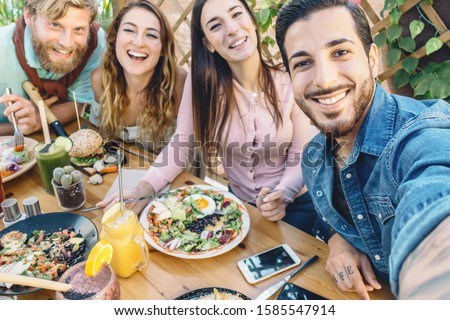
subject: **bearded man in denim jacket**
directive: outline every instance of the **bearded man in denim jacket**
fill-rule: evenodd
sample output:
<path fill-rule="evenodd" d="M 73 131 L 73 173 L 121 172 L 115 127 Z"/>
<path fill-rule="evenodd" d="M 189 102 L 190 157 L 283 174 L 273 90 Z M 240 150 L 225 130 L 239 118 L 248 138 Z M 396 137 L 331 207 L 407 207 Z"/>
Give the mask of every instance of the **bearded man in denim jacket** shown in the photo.
<path fill-rule="evenodd" d="M 358 292 L 361 298 L 369 299 L 368 291 L 382 287 L 376 279 L 389 280 L 393 293 L 399 298 L 422 299 L 450 299 L 450 105 L 442 100 L 418 101 L 410 98 L 388 94 L 376 82 L 375 77 L 378 67 L 378 51 L 371 38 L 369 25 L 363 11 L 356 5 L 343 0 L 293 0 L 280 11 L 277 18 L 277 41 L 282 53 L 284 63 L 290 73 L 296 102 L 321 131 L 308 145 L 304 152 L 302 168 L 307 186 L 317 210 L 336 233 L 329 240 L 330 253 L 326 267 L 341 290 Z"/>

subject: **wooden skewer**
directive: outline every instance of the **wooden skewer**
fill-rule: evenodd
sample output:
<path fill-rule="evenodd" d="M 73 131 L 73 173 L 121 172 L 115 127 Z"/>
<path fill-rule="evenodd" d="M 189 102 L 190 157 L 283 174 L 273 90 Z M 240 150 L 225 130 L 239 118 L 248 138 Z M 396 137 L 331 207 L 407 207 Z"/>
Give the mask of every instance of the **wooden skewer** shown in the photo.
<path fill-rule="evenodd" d="M 40 115 L 42 128 L 44 136 L 44 140 L 47 145 L 50 145 L 51 143 L 51 139 L 47 122 L 46 117 L 45 109 L 45 105 L 43 100 L 39 100 L 37 103 Z"/>
<path fill-rule="evenodd" d="M 71 289 L 73 285 L 54 281 L 37 278 L 18 275 L 9 274 L 5 273 L 0 273 L 0 282 L 16 284 L 17 285 L 21 285 L 40 288 L 54 290 L 56 291 L 65 292 Z"/>
<path fill-rule="evenodd" d="M 80 131 L 81 129 L 81 127 L 79 117 L 78 107 L 77 104 L 75 91 L 73 91 L 73 96 L 75 108 L 77 121 L 79 129 Z"/>

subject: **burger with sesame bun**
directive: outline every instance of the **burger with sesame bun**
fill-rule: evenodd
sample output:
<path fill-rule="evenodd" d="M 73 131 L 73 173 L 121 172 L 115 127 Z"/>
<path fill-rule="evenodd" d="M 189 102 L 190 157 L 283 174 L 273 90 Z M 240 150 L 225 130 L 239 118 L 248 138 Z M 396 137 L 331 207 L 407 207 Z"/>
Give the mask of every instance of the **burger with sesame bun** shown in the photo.
<path fill-rule="evenodd" d="M 89 129 L 82 129 L 72 133 L 69 137 L 73 143 L 73 148 L 69 151 L 70 161 L 75 164 L 79 166 L 92 166 L 99 160 L 104 159 L 103 144 L 103 139 L 100 134 L 93 130 Z"/>

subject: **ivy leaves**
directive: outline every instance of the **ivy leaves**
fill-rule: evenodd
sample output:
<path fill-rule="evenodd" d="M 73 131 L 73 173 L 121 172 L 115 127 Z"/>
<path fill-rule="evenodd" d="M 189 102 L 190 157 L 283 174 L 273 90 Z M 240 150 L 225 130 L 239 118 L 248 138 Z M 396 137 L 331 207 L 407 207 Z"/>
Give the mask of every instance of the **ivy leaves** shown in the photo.
<path fill-rule="evenodd" d="M 386 45 L 387 39 L 386 34 L 382 32 L 380 32 L 374 36 L 373 40 L 377 47 L 381 49 L 382 48 Z"/>
<path fill-rule="evenodd" d="M 391 43 L 396 40 L 399 39 L 402 33 L 403 29 L 401 26 L 396 25 L 394 26 L 392 25 L 387 28 L 386 34 L 388 42 Z"/>
<path fill-rule="evenodd" d="M 389 15 L 390 25 L 384 32 L 379 32 L 374 38 L 374 42 L 380 49 L 387 45 L 388 49 L 386 56 L 388 66 L 391 67 L 397 64 L 401 61 L 402 68 L 397 71 L 393 78 L 395 86 L 399 88 L 409 84 L 414 90 L 414 96 L 417 98 L 436 98 L 447 99 L 450 95 L 450 59 L 440 64 L 434 63 L 430 63 L 422 69 L 419 68 L 419 59 L 415 58 L 413 53 L 418 50 L 415 38 L 422 33 L 425 28 L 425 24 L 422 20 L 423 14 L 417 19 L 410 22 L 408 28 L 409 30 L 405 30 L 399 23 L 402 13 L 400 6 L 407 2 L 407 0 L 385 0 L 385 4 L 381 15 L 388 11 Z M 439 50 L 444 46 L 444 42 L 435 36 L 427 40 L 425 47 L 425 54 L 429 55 Z M 422 0 L 423 3 L 432 4 L 433 0 Z M 420 10 L 419 4 L 416 8 L 410 10 Z M 409 31 L 409 36 L 407 35 L 407 31 Z"/>
<path fill-rule="evenodd" d="M 432 37 L 427 41 L 426 46 L 426 54 L 429 55 L 434 52 L 439 50 L 444 44 L 442 40 L 438 38 L 434 37 Z M 409 26 L 409 30 L 411 35 L 412 40 L 413 39 L 423 31 L 425 27 L 425 24 L 421 21 L 417 20 L 413 20 L 410 24 Z"/>
<path fill-rule="evenodd" d="M 396 25 L 397 25 L 402 14 L 402 11 L 398 8 L 394 8 L 390 13 L 389 17 L 391 22 L 391 25 L 395 26 Z"/>
<path fill-rule="evenodd" d="M 422 95 L 427 98 L 432 98 L 443 99 L 447 98 L 450 94 L 450 83 L 448 80 L 450 77 L 450 59 L 440 64 L 434 63 L 430 63 L 418 77 L 415 81 L 416 81 L 417 85 L 413 87 L 414 89 L 414 94 L 420 96 Z"/>
<path fill-rule="evenodd" d="M 391 67 L 397 63 L 400 59 L 402 54 L 401 50 L 395 48 L 391 48 L 388 52 L 386 56 L 387 58 L 388 66 Z"/>
<path fill-rule="evenodd" d="M 402 61 L 402 65 L 404 69 L 404 70 L 408 72 L 408 74 L 412 74 L 418 66 L 419 60 L 416 58 L 407 57 Z"/>
<path fill-rule="evenodd" d="M 422 21 L 416 20 L 412 20 L 409 26 L 409 29 L 411 36 L 413 39 L 423 31 L 425 27 L 425 25 Z"/>
<path fill-rule="evenodd" d="M 247 0 L 247 2 L 254 13 L 261 33 L 265 33 L 268 29 L 274 26 L 274 21 L 278 12 L 284 3 L 285 3 L 289 0 L 261 0 L 257 2 L 256 0 Z M 267 46 L 274 46 L 276 43 L 275 39 L 269 36 L 265 36 L 261 41 Z"/>
<path fill-rule="evenodd" d="M 399 43 L 399 47 L 405 51 L 406 51 L 410 53 L 414 52 L 415 48 L 416 48 L 416 44 L 415 40 L 409 37 L 405 37 L 405 38 L 400 39 Z"/>
<path fill-rule="evenodd" d="M 261 33 L 265 32 L 274 24 L 274 20 L 278 12 L 284 3 L 285 3 L 289 0 L 260 0 L 258 5 L 256 0 L 247 0 L 249 5 L 255 14 L 256 19 L 260 28 Z"/>
<path fill-rule="evenodd" d="M 440 49 L 443 45 L 444 44 L 442 40 L 438 38 L 434 37 L 428 40 L 426 44 L 426 54 L 429 55 L 434 52 Z"/>

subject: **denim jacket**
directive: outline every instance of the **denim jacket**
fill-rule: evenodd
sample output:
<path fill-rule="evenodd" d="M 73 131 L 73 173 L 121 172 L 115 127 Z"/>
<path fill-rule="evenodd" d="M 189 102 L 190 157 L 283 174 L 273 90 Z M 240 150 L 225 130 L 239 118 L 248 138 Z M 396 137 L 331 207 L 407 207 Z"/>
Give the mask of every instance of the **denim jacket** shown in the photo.
<path fill-rule="evenodd" d="M 442 100 L 419 101 L 406 97 L 387 94 L 381 87 L 377 86 L 371 108 L 363 122 L 348 160 L 339 172 L 341 183 L 354 225 L 350 224 L 332 206 L 333 179 L 333 151 L 331 145 L 331 139 L 322 134 L 317 135 L 306 147 L 303 157 L 302 168 L 306 184 L 311 195 L 316 209 L 334 230 L 360 251 L 369 257 L 377 275 L 386 281 L 389 277 L 392 292 L 398 295 L 398 282 L 400 269 L 405 259 L 426 236 L 446 217 L 450 214 L 450 105 Z"/>

